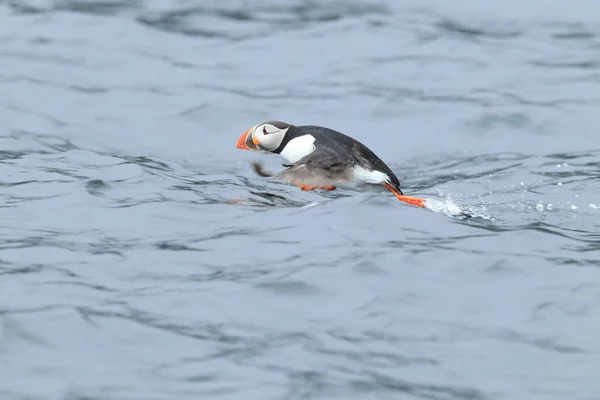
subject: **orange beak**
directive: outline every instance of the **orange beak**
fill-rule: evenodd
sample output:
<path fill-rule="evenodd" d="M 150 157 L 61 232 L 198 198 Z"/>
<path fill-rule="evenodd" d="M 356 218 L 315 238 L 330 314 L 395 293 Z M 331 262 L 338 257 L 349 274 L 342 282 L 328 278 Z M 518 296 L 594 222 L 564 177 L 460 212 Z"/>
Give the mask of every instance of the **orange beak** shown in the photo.
<path fill-rule="evenodd" d="M 258 144 L 256 140 L 254 139 L 252 134 L 255 128 L 255 126 L 242 134 L 237 141 L 236 148 L 246 150 L 254 151 L 258 150 L 257 146 Z"/>

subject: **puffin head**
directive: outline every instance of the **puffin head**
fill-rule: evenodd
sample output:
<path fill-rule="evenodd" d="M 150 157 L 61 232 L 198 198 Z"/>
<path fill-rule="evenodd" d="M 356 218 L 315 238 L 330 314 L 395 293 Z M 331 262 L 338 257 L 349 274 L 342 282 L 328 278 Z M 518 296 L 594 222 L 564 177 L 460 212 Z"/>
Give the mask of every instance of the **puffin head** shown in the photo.
<path fill-rule="evenodd" d="M 269 152 L 275 151 L 281 144 L 285 135 L 291 126 L 290 124 L 278 121 L 266 121 L 251 128 L 242 134 L 239 138 L 237 142 L 236 148 L 245 150 Z"/>

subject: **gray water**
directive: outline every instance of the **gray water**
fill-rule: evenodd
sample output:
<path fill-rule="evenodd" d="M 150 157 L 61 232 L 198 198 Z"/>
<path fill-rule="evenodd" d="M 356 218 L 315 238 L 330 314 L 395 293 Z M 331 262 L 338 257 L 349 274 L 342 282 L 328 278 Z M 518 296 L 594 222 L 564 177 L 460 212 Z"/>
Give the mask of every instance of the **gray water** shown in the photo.
<path fill-rule="evenodd" d="M 174 1 L 0 0 L 0 400 L 193 399 L 600 399 L 600 3 L 596 1 L 340 1 Z M 427 198 L 426 210 L 398 202 L 390 193 L 308 192 L 255 175 L 248 163 L 261 160 L 269 170 L 282 170 L 280 157 L 236 150 L 237 137 L 249 127 L 268 119 L 325 126 L 342 131 L 369 146 L 397 173 L 406 194 Z M 459 211 L 468 211 L 473 218 L 459 218 Z"/>

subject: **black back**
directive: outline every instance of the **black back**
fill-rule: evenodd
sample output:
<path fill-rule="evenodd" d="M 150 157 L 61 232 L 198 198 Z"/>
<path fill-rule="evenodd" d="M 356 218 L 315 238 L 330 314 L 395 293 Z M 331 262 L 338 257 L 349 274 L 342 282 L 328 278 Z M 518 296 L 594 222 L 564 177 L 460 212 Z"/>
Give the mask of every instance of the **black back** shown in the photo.
<path fill-rule="evenodd" d="M 349 160 L 354 165 L 359 165 L 368 169 L 380 171 L 388 175 L 394 188 L 400 191 L 400 182 L 392 170 L 372 151 L 367 147 L 358 141 L 340 132 L 324 127 L 311 125 L 299 126 L 290 125 L 288 131 L 279 147 L 273 152 L 280 153 L 290 140 L 303 135 L 310 134 L 315 138 L 315 146 L 317 150 L 310 156 L 320 154 L 327 155 L 331 158 L 332 153 L 339 156 L 345 160 Z"/>

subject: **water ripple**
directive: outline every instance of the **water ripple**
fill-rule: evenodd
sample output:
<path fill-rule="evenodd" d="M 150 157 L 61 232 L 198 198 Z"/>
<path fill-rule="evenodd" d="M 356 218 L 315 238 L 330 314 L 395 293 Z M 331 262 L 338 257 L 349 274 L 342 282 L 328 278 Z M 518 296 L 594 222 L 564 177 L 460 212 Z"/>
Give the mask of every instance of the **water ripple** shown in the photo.
<path fill-rule="evenodd" d="M 249 2 L 229 0 L 210 5 L 184 1 L 0 0 L 2 71 L 0 75 L 0 169 L 0 398 L 39 399 L 355 398 L 476 399 L 524 398 L 565 399 L 598 392 L 600 233 L 598 103 L 598 56 L 600 31 L 592 12 L 595 0 L 567 4 L 449 2 L 336 1 Z M 249 163 L 261 160 L 274 170 L 282 169 L 279 157 L 237 150 L 234 142 L 244 130 L 267 118 L 340 129 L 368 145 L 397 173 L 405 193 L 427 199 L 425 210 L 402 203 L 388 192 L 310 191 L 255 175 Z"/>

